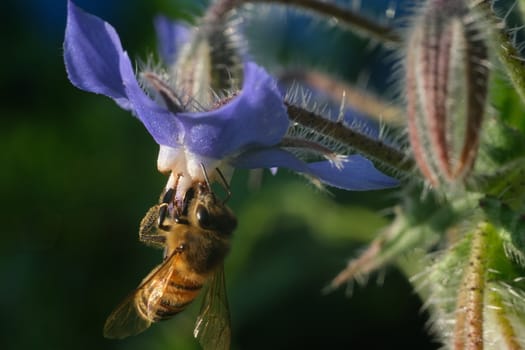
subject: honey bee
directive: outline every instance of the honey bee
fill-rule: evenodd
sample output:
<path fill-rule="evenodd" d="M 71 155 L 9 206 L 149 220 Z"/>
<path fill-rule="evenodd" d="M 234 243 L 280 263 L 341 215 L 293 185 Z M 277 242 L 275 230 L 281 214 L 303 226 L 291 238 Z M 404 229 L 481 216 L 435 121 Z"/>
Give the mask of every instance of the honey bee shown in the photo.
<path fill-rule="evenodd" d="M 180 205 L 174 202 L 173 190 L 167 190 L 161 203 L 151 208 L 141 222 L 139 236 L 141 242 L 164 249 L 164 261 L 152 271 L 140 284 L 109 316 L 104 327 L 104 337 L 118 339 L 137 334 L 145 330 L 153 323 L 170 318 L 182 311 L 197 297 L 204 284 L 208 282 L 208 286 L 196 324 L 194 334 L 204 348 L 228 349 L 230 342 L 230 320 L 225 288 L 223 261 L 229 250 L 231 235 L 237 224 L 234 214 L 223 202 L 217 199 L 207 181 L 194 183 L 186 193 Z"/>

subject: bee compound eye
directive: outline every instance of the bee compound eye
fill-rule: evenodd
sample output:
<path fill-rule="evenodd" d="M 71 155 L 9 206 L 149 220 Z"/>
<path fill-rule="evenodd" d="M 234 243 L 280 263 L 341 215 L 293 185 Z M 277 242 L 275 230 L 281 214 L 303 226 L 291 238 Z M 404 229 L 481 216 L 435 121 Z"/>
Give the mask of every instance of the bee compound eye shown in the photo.
<path fill-rule="evenodd" d="M 201 205 L 197 208 L 196 215 L 199 225 L 203 228 L 211 228 L 212 224 L 212 222 L 211 217 L 209 211 L 203 206 Z"/>

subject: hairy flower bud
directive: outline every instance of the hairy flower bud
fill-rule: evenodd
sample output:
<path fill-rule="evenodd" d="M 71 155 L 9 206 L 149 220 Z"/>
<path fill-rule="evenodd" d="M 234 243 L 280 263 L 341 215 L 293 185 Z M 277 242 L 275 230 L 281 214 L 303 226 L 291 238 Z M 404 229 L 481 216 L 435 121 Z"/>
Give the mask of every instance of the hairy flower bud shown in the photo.
<path fill-rule="evenodd" d="M 236 91 L 241 88 L 242 74 L 242 68 L 241 59 L 237 45 L 235 31 L 231 23 L 227 21 L 219 21 L 212 23 L 207 23 L 195 29 L 189 41 L 182 47 L 177 59 L 171 68 L 171 72 L 175 78 L 175 85 L 180 87 L 187 96 L 194 101 L 198 101 L 201 106 L 209 107 L 215 99 L 214 93 L 219 94 L 226 91 Z"/>
<path fill-rule="evenodd" d="M 476 19 L 475 10 L 469 7 L 465 0 L 430 0 L 421 11 L 415 22 L 408 39 L 406 57 L 406 92 L 409 136 L 415 159 L 422 173 L 433 186 L 462 181 L 472 169 L 477 153 L 481 124 L 486 102 L 488 77 L 487 57 L 488 53 L 484 31 Z"/>

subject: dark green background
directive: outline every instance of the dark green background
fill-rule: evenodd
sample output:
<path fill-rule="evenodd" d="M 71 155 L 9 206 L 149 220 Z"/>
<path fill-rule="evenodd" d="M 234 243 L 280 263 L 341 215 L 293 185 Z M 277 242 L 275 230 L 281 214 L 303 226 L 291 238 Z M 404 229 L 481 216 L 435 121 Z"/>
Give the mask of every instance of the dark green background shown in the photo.
<path fill-rule="evenodd" d="M 78 91 L 67 80 L 62 60 L 62 44 L 65 21 L 65 1 L 2 1 L 0 85 L 1 89 L 0 170 L 1 227 L 0 234 L 0 349 L 192 349 L 196 346 L 191 334 L 199 302 L 171 321 L 153 327 L 139 336 L 122 341 L 112 341 L 102 338 L 102 325 L 110 311 L 161 260 L 161 253 L 140 244 L 137 238 L 138 225 L 149 206 L 153 205 L 166 179 L 156 171 L 157 146 L 139 122 L 106 98 Z M 302 348 L 349 349 L 436 348 L 425 333 L 426 317 L 417 298 L 404 278 L 395 269 L 388 269 L 383 284 L 375 283 L 384 275 L 373 275 L 367 287 L 355 286 L 352 298 L 347 298 L 342 290 L 323 296 L 320 290 L 388 220 L 378 212 L 393 205 L 396 192 L 352 193 L 333 191 L 333 196 L 317 190 L 300 177 L 282 171 L 274 178 L 266 172 L 260 189 L 249 190 L 246 172 L 238 172 L 234 179 L 231 206 L 238 216 L 239 224 L 226 265 L 233 325 L 234 349 L 285 349 Z M 189 16 L 200 9 L 193 1 L 86 1 L 77 3 L 115 25 L 130 56 L 145 58 L 156 46 L 152 23 L 153 14 L 163 11 L 173 16 Z M 340 51 L 324 55 L 354 62 L 353 68 L 340 67 L 347 76 L 355 75 L 356 63 L 369 60 L 358 53 L 359 41 L 340 46 L 336 41 L 332 48 Z M 284 37 L 293 41 L 295 27 Z M 275 56 L 286 58 L 288 54 L 281 51 Z M 380 73 L 372 76 L 379 82 Z"/>

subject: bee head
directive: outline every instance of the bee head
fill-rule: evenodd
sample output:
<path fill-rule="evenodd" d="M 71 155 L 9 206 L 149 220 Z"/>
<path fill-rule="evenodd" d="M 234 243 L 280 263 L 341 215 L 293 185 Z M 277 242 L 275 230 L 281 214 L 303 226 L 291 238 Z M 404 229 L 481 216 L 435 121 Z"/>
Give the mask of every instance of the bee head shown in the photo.
<path fill-rule="evenodd" d="M 192 201 L 188 207 L 189 212 L 188 213 L 192 222 L 205 230 L 212 230 L 224 235 L 230 235 L 237 226 L 237 221 L 235 216 L 229 207 L 228 207 L 221 201 L 217 199 L 215 195 L 205 183 L 200 183 L 197 187 L 196 192 Z"/>

